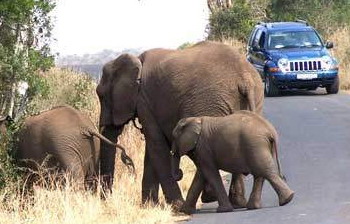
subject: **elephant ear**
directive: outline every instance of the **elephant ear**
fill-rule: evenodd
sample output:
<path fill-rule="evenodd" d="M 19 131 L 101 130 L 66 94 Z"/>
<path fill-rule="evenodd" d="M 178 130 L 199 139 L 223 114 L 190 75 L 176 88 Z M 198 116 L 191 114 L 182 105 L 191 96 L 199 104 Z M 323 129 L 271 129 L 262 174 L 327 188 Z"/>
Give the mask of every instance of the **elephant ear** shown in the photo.
<path fill-rule="evenodd" d="M 202 122 L 200 118 L 186 118 L 179 121 L 178 124 L 174 130 L 173 133 L 175 143 L 178 149 L 179 155 L 182 156 L 186 154 L 195 148 L 200 134 L 202 126 Z"/>
<path fill-rule="evenodd" d="M 125 123 L 134 117 L 136 113 L 136 106 L 139 89 L 139 81 L 142 66 L 140 60 L 136 57 L 132 55 L 128 54 L 123 54 L 106 67 L 107 72 L 112 73 L 112 77 L 111 81 L 112 87 L 112 109 L 113 123 L 116 125 L 121 125 Z"/>

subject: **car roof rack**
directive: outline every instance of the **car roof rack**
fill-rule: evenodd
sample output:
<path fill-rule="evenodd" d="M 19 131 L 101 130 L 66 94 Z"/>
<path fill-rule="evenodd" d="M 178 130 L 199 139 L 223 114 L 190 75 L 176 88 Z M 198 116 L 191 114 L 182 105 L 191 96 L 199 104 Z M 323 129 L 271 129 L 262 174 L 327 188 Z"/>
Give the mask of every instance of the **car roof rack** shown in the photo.
<path fill-rule="evenodd" d="M 308 22 L 304 20 L 298 19 L 296 19 L 295 22 L 302 23 L 306 25 L 307 26 L 309 26 Z"/>

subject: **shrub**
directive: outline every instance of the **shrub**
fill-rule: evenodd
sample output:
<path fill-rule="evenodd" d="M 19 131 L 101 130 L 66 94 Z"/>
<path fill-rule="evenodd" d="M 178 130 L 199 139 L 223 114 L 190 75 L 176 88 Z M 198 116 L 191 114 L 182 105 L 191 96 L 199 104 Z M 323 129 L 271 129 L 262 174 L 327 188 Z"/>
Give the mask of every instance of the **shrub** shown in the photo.
<path fill-rule="evenodd" d="M 210 16 L 209 21 L 208 34 L 209 34 L 208 38 L 214 40 L 221 40 L 230 38 L 234 38 L 242 41 L 246 41 L 248 37 L 251 30 L 255 24 L 254 14 L 251 9 L 253 9 L 243 0 L 239 0 L 235 2 L 233 7 L 225 10 L 221 10 L 216 12 L 213 12 Z"/>

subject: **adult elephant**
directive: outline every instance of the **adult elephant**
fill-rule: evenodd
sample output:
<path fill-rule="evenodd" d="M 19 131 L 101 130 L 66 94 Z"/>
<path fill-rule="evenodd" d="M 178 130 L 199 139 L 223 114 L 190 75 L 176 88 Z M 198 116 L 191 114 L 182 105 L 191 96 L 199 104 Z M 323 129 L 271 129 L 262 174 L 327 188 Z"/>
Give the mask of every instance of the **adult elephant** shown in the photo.
<path fill-rule="evenodd" d="M 176 181 L 172 176 L 171 169 L 170 149 L 172 141 L 172 131 L 178 121 L 182 118 L 193 116 L 222 116 L 230 114 L 237 110 L 246 109 L 261 113 L 263 104 L 263 88 L 262 81 L 259 75 L 246 59 L 232 47 L 219 43 L 205 41 L 183 50 L 153 49 L 145 52 L 138 57 L 128 54 L 124 54 L 106 64 L 103 69 L 103 74 L 97 89 L 101 107 L 100 123 L 102 134 L 111 140 L 115 140 L 121 133 L 125 124 L 138 117 L 142 125 L 146 143 L 146 148 L 142 186 L 142 202 L 149 200 L 158 203 L 158 196 L 159 182 L 162 187 L 167 203 L 181 204 L 183 200 L 180 189 Z M 101 142 L 101 172 L 105 186 L 110 189 L 113 181 L 115 153 L 109 150 L 109 146 Z M 232 192 L 240 197 L 237 201 L 244 201 L 242 190 L 233 188 Z M 238 178 L 236 182 L 238 187 L 242 185 L 244 179 Z"/>

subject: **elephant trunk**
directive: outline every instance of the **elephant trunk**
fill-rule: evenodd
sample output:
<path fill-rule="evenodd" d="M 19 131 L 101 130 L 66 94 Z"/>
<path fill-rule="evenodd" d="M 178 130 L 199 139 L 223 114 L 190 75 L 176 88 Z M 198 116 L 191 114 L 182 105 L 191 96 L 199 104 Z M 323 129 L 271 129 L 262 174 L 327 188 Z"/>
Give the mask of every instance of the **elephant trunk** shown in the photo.
<path fill-rule="evenodd" d="M 183 175 L 183 173 L 179 166 L 180 166 L 180 157 L 178 153 L 176 153 L 174 144 L 172 147 L 171 154 L 171 169 L 172 177 L 173 177 L 175 181 L 180 181 L 182 179 Z"/>
<path fill-rule="evenodd" d="M 100 141 L 100 169 L 102 186 L 105 193 L 107 191 L 111 192 L 113 181 L 114 176 L 115 164 L 116 148 L 104 141 Z M 111 125 L 107 126 L 101 127 L 102 133 L 102 135 L 106 137 L 108 139 L 113 142 L 116 142 L 118 136 L 121 132 L 122 131 L 122 127 L 120 128 L 114 126 L 114 125 Z"/>

